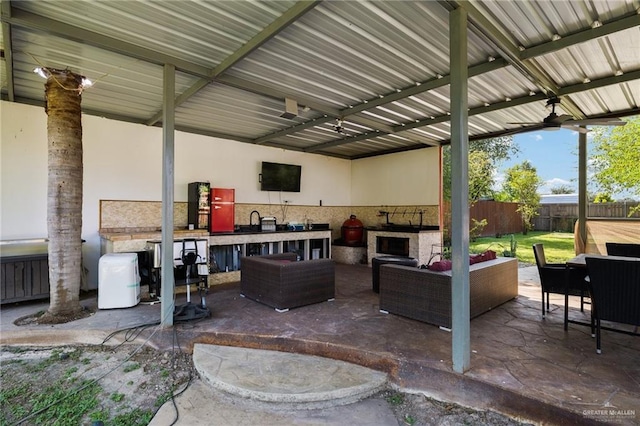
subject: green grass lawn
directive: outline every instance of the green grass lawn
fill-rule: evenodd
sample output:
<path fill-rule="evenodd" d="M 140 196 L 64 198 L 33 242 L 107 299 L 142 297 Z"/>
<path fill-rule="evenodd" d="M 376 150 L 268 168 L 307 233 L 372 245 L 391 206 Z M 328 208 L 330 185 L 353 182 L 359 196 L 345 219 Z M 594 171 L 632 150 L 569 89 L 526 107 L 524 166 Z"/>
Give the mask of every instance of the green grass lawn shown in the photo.
<path fill-rule="evenodd" d="M 530 232 L 526 235 L 521 234 L 513 234 L 517 244 L 516 256 L 519 261 L 535 265 L 535 259 L 533 254 L 532 245 L 536 243 L 542 243 L 544 246 L 545 256 L 548 263 L 563 263 L 575 256 L 574 245 L 574 237 L 573 233 L 565 233 L 536 231 Z M 510 241 L 511 233 L 500 238 L 490 237 L 481 237 L 470 243 L 470 251 L 474 253 L 479 253 L 489 249 L 496 251 L 499 256 L 503 256 L 503 250 L 510 250 Z"/>

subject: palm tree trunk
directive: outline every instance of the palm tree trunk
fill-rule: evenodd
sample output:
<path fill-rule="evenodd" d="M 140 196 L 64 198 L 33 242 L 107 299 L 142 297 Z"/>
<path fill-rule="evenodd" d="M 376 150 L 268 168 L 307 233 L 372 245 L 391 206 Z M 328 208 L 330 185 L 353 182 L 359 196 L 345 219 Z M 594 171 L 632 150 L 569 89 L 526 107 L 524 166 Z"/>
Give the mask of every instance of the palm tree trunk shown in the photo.
<path fill-rule="evenodd" d="M 81 282 L 82 260 L 82 244 L 81 239 L 82 221 L 83 171 L 82 128 L 81 121 L 81 91 L 82 77 L 65 70 L 49 70 L 50 74 L 46 83 L 46 102 L 48 142 L 48 199 L 47 206 L 48 250 L 50 293 L 50 302 L 48 313 L 54 317 L 58 317 L 72 315 L 82 310 L 79 300 Z"/>

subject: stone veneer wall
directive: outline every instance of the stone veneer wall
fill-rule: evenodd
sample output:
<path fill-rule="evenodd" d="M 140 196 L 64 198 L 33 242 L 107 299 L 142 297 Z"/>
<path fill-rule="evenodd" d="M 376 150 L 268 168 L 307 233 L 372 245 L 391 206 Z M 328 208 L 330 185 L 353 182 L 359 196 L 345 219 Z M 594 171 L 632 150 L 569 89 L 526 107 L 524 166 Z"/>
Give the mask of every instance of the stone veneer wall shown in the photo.
<path fill-rule="evenodd" d="M 308 206 L 284 204 L 247 204 L 235 203 L 235 223 L 239 225 L 248 225 L 251 211 L 257 210 L 262 217 L 274 216 L 278 224 L 295 222 L 304 224 L 308 219 L 315 223 L 328 223 L 332 231 L 332 239 L 340 239 L 342 223 L 354 214 L 367 228 L 386 223 L 386 216 L 379 212 L 384 211 L 390 211 L 389 221 L 399 224 L 406 224 L 410 222 L 416 226 L 419 222 L 419 211 L 423 210 L 423 225 L 439 225 L 439 206 Z M 100 200 L 100 233 L 157 231 L 161 229 L 162 203 L 157 201 Z M 188 225 L 187 221 L 187 202 L 176 202 L 174 210 L 174 229 L 186 229 Z"/>

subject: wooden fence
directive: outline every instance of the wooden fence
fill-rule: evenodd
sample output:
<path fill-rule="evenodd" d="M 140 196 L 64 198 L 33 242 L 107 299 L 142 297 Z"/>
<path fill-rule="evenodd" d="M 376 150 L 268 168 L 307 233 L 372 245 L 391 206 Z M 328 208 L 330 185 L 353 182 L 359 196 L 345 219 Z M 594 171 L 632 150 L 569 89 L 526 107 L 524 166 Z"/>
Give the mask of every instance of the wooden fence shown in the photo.
<path fill-rule="evenodd" d="M 573 232 L 575 223 L 578 218 L 578 204 L 543 204 L 538 210 L 538 215 L 534 219 L 534 230 L 557 232 Z M 629 216 L 629 212 L 640 204 L 640 202 L 615 202 L 611 203 L 590 203 L 587 207 L 587 218 L 640 218 L 640 211 L 635 212 L 633 215 Z"/>
<path fill-rule="evenodd" d="M 486 218 L 487 224 L 477 236 L 492 236 L 523 232 L 522 216 L 516 211 L 519 203 L 510 203 L 491 201 L 478 201 L 470 209 L 470 230 L 474 225 L 473 219 L 480 221 Z M 578 218 L 578 204 L 544 204 L 539 207 L 538 214 L 533 221 L 533 230 L 553 232 L 574 232 L 575 223 Z M 633 215 L 629 216 L 629 212 L 634 208 L 640 205 L 640 202 L 615 202 L 611 203 L 590 203 L 587 207 L 587 218 L 640 218 L 640 211 L 636 211 Z M 443 202 L 443 216 L 445 225 L 450 223 L 451 216 L 450 202 Z M 445 238 L 450 237 L 450 231 L 445 226 Z"/>
<path fill-rule="evenodd" d="M 491 201 L 477 201 L 470 209 L 470 230 L 474 225 L 473 219 L 480 221 L 486 218 L 488 224 L 483 228 L 481 232 L 475 234 L 475 236 L 492 236 L 509 234 L 514 233 L 521 233 L 523 230 L 523 226 L 521 214 L 516 211 L 518 207 L 518 203 L 510 203 Z M 443 202 L 443 215 L 445 224 L 450 223 L 451 215 L 451 207 L 449 202 Z M 450 232 L 447 228 L 446 232 Z"/>

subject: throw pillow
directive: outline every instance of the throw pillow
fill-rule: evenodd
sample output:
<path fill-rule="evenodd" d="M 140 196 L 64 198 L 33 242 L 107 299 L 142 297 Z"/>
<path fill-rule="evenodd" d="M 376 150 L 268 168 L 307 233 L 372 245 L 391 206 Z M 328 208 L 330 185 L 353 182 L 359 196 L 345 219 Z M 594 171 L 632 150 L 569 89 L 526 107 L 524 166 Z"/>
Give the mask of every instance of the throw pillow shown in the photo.
<path fill-rule="evenodd" d="M 451 270 L 452 266 L 451 261 L 449 260 L 442 260 L 433 263 L 429 266 L 429 270 L 436 271 L 444 271 Z"/>

